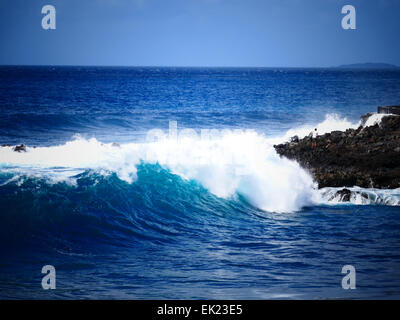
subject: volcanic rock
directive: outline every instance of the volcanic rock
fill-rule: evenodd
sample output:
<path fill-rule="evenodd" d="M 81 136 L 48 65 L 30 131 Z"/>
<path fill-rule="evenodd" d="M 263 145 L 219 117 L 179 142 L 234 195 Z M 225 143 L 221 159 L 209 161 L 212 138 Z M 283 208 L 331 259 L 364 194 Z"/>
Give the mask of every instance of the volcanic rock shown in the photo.
<path fill-rule="evenodd" d="M 18 152 L 26 152 L 26 146 L 23 144 L 19 145 L 18 145 L 13 148 L 13 151 Z"/>
<path fill-rule="evenodd" d="M 310 172 L 314 178 L 318 182 L 319 188 L 328 187 L 349 187 L 353 186 L 383 188 L 400 188 L 400 116 L 390 115 L 382 118 L 381 123 L 366 127 L 361 126 L 356 129 L 349 129 L 345 131 L 335 131 L 321 135 L 316 138 L 306 137 L 300 140 L 294 139 L 290 142 L 273 146 L 278 154 L 289 159 L 295 160 Z"/>

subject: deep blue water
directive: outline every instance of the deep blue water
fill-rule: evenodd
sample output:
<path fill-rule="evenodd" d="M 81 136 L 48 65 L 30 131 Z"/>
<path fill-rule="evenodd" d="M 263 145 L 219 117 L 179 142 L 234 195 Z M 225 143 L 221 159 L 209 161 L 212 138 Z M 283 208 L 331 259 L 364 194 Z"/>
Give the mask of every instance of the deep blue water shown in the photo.
<path fill-rule="evenodd" d="M 249 194 L 262 192 L 263 184 L 244 192 L 238 191 L 227 197 L 220 196 L 206 185 L 209 180 L 186 179 L 160 162 L 132 162 L 137 171 L 134 181 L 123 180 L 120 169 L 104 165 L 107 175 L 98 166 L 78 165 L 82 154 L 74 152 L 73 185 L 64 178 L 49 182 L 49 176 L 72 169 L 58 164 L 36 166 L 29 156 L 44 149 L 43 159 L 57 153 L 55 146 L 73 141 L 78 133 L 84 140 L 96 138 L 100 143 L 142 143 L 148 130 L 156 128 L 167 130 L 170 120 L 177 120 L 179 128 L 253 129 L 263 136 L 281 136 L 290 129 L 321 123 L 327 114 L 337 114 L 355 124 L 361 115 L 376 110 L 377 105 L 391 105 L 400 103 L 400 71 L 313 69 L 173 68 L 29 67 L 0 67 L 0 144 L 46 147 L 19 154 L 16 160 L 7 153 L 1 153 L 0 164 L 0 298 L 47 299 L 73 298 L 164 299 L 260 299 L 283 298 L 305 299 L 326 298 L 400 298 L 400 209 L 398 205 L 313 204 L 280 213 L 261 209 Z M 57 273 L 57 290 L 41 289 L 41 267 L 48 264 L 55 266 Z M 357 290 L 343 290 L 341 268 L 349 264 L 356 268 Z M 213 171 L 205 172 L 216 181 L 223 178 Z M 288 191 L 281 200 L 289 202 L 295 196 Z M 121 167 L 129 166 L 129 158 L 125 158 Z M 192 168 L 185 163 L 185 172 Z M 281 189 L 271 190 L 279 195 Z"/>

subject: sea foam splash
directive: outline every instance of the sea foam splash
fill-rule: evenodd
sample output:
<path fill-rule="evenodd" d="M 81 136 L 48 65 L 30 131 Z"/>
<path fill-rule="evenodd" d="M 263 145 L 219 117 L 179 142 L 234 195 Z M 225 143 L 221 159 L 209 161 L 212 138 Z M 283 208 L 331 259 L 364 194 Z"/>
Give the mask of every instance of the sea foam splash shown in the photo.
<path fill-rule="evenodd" d="M 0 168 L 2 172 L 13 173 L 13 177 L 2 184 L 17 182 L 25 176 L 45 178 L 51 183 L 66 182 L 74 186 L 76 175 L 87 170 L 94 170 L 98 173 L 106 175 L 115 172 L 121 180 L 134 184 L 137 178 L 137 166 L 141 163 L 157 164 L 186 180 L 195 180 L 218 197 L 229 198 L 239 194 L 244 195 L 252 205 L 269 212 L 291 212 L 300 210 L 303 206 L 333 202 L 337 202 L 330 192 L 318 189 L 310 174 L 294 161 L 279 157 L 272 145 L 278 141 L 282 142 L 294 135 L 304 137 L 317 126 L 319 134 L 334 131 L 358 127 L 361 123 L 353 123 L 336 115 L 327 115 L 324 121 L 315 126 L 305 126 L 290 130 L 281 138 L 270 138 L 252 131 L 226 132 L 217 137 L 205 139 L 196 136 L 172 139 L 167 136 L 155 142 L 131 143 L 119 145 L 102 143 L 94 138 L 88 139 L 77 137 L 63 145 L 48 147 L 27 148 L 27 152 L 14 152 L 11 147 L 0 148 Z M 398 205 L 398 200 L 379 200 L 383 197 L 371 197 L 370 203 L 376 203 Z M 370 118 L 367 123 L 374 124 L 382 119 L 381 114 Z M 355 205 L 360 202 L 355 198 L 351 200 Z M 393 195 L 388 195 L 389 198 L 394 199 Z"/>
<path fill-rule="evenodd" d="M 253 132 L 225 133 L 217 138 L 204 140 L 197 137 L 188 137 L 177 140 L 166 138 L 156 142 L 123 144 L 117 147 L 110 144 L 104 144 L 93 138 L 89 140 L 78 138 L 61 146 L 28 148 L 26 153 L 15 153 L 11 147 L 0 148 L 1 170 L 26 175 L 41 175 L 53 180 L 71 179 L 79 172 L 89 169 L 101 172 L 116 172 L 119 178 L 133 184 L 136 179 L 137 165 L 143 162 L 160 165 L 187 180 L 195 180 L 200 183 L 212 193 L 220 197 L 229 198 L 238 193 L 246 197 L 253 205 L 266 211 L 279 212 L 295 211 L 308 204 L 312 204 L 315 196 L 315 185 L 310 175 L 295 162 L 279 157 L 272 146 L 264 136 Z"/>
<path fill-rule="evenodd" d="M 344 188 L 334 188 L 328 187 L 319 190 L 321 197 L 321 203 L 330 204 L 335 204 L 346 203 L 358 205 L 370 205 L 374 204 L 392 206 L 400 206 L 400 188 L 394 189 L 379 189 L 369 188 L 371 189 L 356 187 L 347 188 L 351 193 L 348 201 L 343 201 L 343 197 L 336 193 Z"/>
<path fill-rule="evenodd" d="M 344 131 L 350 128 L 356 128 L 362 123 L 360 122 L 354 123 L 350 121 L 346 118 L 342 118 L 336 114 L 327 114 L 322 122 L 315 125 L 306 125 L 288 130 L 284 136 L 283 136 L 282 140 L 287 141 L 292 137 L 297 135 L 300 138 L 304 138 L 312 132 L 317 128 L 319 136 L 336 130 Z"/>
<path fill-rule="evenodd" d="M 300 138 L 304 138 L 312 132 L 317 128 L 318 134 L 321 135 L 335 131 L 344 131 L 348 129 L 356 129 L 360 126 L 366 127 L 371 126 L 377 124 L 379 125 L 383 118 L 393 114 L 384 114 L 372 113 L 366 120 L 364 124 L 362 120 L 356 122 L 352 122 L 345 117 L 341 117 L 340 115 L 336 114 L 327 114 L 322 122 L 315 125 L 306 125 L 291 129 L 287 131 L 283 137 L 279 137 L 278 141 L 279 140 L 288 141 L 292 137 L 297 135 Z"/>

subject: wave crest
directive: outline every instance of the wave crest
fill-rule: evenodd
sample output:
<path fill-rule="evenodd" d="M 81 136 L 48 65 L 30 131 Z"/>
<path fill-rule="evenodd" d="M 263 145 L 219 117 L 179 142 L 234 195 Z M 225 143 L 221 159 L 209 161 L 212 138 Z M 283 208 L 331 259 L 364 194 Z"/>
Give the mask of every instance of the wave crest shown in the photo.
<path fill-rule="evenodd" d="M 27 147 L 27 152 L 14 152 L 11 147 L 0 147 L 1 172 L 13 174 L 8 179 L 0 181 L 0 185 L 18 181 L 18 177 L 25 176 L 47 179 L 50 183 L 67 182 L 72 185 L 76 184 L 76 176 L 88 170 L 92 170 L 105 176 L 115 172 L 120 179 L 128 183 L 134 183 L 137 178 L 137 168 L 141 163 L 156 164 L 186 180 L 195 180 L 215 195 L 222 198 L 229 198 L 237 194 L 243 195 L 253 205 L 268 212 L 291 212 L 300 210 L 304 206 L 329 202 L 340 203 L 335 197 L 330 197 L 330 191 L 318 191 L 317 186 L 308 172 L 295 162 L 278 156 L 273 147 L 277 140 L 252 131 L 240 131 L 226 132 L 216 137 L 203 138 L 195 136 L 186 136 L 181 139 L 175 139 L 165 136 L 154 142 L 133 142 L 120 145 L 109 143 L 102 143 L 94 138 L 86 139 L 79 137 L 62 145 L 50 147 Z M 319 134 L 327 132 L 357 127 L 361 123 L 353 123 L 336 115 L 327 115 L 324 121 L 315 126 L 305 126 L 290 130 L 282 137 L 277 139 L 281 142 L 294 135 L 305 136 L 317 126 Z M 369 203 L 378 203 L 399 205 L 398 200 L 389 194 L 389 200 L 375 200 L 383 197 L 370 197 Z M 367 124 L 375 124 L 381 120 L 382 116 L 376 115 L 367 120 Z M 352 202 L 356 204 L 365 203 L 356 196 Z"/>
<path fill-rule="evenodd" d="M 146 143 L 131 143 L 118 146 L 111 144 L 104 144 L 93 138 L 88 140 L 82 138 L 78 138 L 63 145 L 51 147 L 28 148 L 26 153 L 13 152 L 11 147 L 0 149 L 1 159 L 6 159 L 1 162 L 2 170 L 15 173 L 49 177 L 53 179 L 66 180 L 83 171 L 89 169 L 101 172 L 116 172 L 119 178 L 129 183 L 133 183 L 137 177 L 137 165 L 143 163 L 158 164 L 185 179 L 198 181 L 212 193 L 220 197 L 227 198 L 231 197 L 236 193 L 244 195 L 253 205 L 266 211 L 287 212 L 299 210 L 303 206 L 311 204 L 314 193 L 314 183 L 310 175 L 295 162 L 279 158 L 268 139 L 262 135 L 252 132 L 236 132 L 224 134 L 218 138 L 202 139 L 194 137 L 186 137 L 180 140 L 175 140 L 166 138 L 156 142 Z"/>

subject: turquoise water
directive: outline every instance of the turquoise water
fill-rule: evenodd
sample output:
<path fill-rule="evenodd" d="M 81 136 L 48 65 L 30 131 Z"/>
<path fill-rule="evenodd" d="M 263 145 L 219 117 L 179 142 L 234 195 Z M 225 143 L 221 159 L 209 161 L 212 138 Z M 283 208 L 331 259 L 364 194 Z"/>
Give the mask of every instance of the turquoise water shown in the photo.
<path fill-rule="evenodd" d="M 356 126 L 361 115 L 375 110 L 378 105 L 397 104 L 400 100 L 400 71 L 312 69 L 174 68 L 0 67 L 0 144 L 28 144 L 28 153 L 15 153 L 8 147 L 0 149 L 0 298 L 73 299 L 77 298 L 156 299 L 231 299 L 400 298 L 400 191 L 363 190 L 371 195 L 367 202 L 338 203 L 330 201 L 316 186 L 309 175 L 296 164 L 279 158 L 271 145 L 295 134 L 306 134 L 317 126 L 320 132 Z M 49 263 L 57 269 L 57 290 L 41 289 L 41 268 Z M 357 290 L 341 289 L 342 267 L 349 264 L 356 268 Z M 153 129 L 161 130 L 167 136 L 158 142 L 149 141 L 148 131 Z M 219 129 L 218 135 L 208 140 L 201 137 L 201 129 Z M 181 129 L 195 130 L 195 136 L 180 137 Z M 174 128 L 175 120 L 179 140 L 174 140 L 170 130 Z"/>

